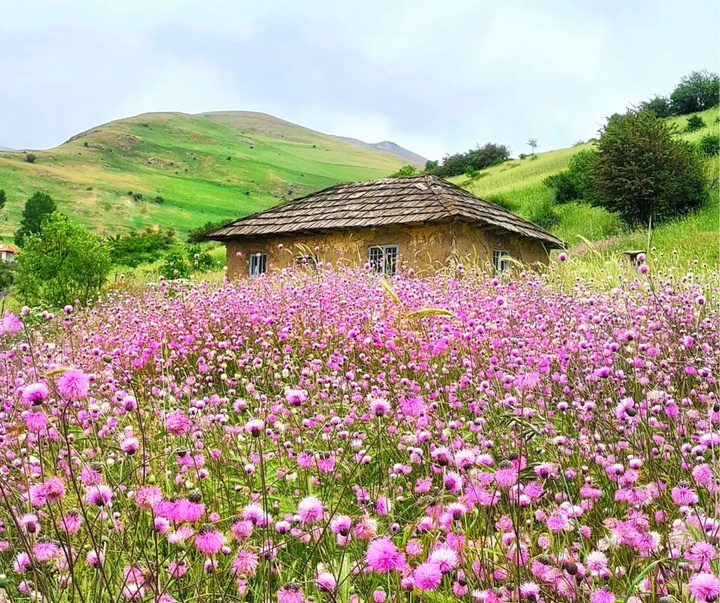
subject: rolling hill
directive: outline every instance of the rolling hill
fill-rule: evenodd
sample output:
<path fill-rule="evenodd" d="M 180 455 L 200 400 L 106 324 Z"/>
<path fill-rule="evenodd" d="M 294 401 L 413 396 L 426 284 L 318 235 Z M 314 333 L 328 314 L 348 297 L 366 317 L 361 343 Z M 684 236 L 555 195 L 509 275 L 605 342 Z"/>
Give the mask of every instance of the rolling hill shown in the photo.
<path fill-rule="evenodd" d="M 36 190 L 46 191 L 55 198 L 60 209 L 99 233 L 114 234 L 120 230 L 137 229 L 156 225 L 186 231 L 210 221 L 227 220 L 275 205 L 282 200 L 343 181 L 368 179 L 386 176 L 408 162 L 406 158 L 351 144 L 337 137 L 323 134 L 265 114 L 246 112 L 215 112 L 196 115 L 176 113 L 152 113 L 114 121 L 79 134 L 58 147 L 43 151 L 33 151 L 34 163 L 27 161 L 29 152 L 0 152 L 0 189 L 7 191 L 8 203 L 0 215 L 0 235 L 7 241 L 17 226 L 25 200 Z"/>

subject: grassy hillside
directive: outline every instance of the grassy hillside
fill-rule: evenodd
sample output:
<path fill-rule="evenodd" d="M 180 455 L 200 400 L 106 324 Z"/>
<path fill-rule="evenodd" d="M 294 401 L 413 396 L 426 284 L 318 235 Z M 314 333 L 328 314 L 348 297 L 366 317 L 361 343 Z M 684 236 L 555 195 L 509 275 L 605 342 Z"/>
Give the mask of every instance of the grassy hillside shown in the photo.
<path fill-rule="evenodd" d="M 576 152 L 593 147 L 589 142 L 564 149 L 542 153 L 520 160 L 513 160 L 477 173 L 473 179 L 461 176 L 450 179 L 480 197 L 499 202 L 524 217 L 531 218 L 537 207 L 553 200 L 553 192 L 542 184 L 543 179 L 567 167 L 568 161 Z M 555 207 L 561 222 L 550 230 L 572 246 L 581 243 L 583 237 L 591 241 L 604 241 L 598 247 L 611 251 L 645 248 L 647 241 L 647 232 L 629 232 L 617 217 L 600 208 L 572 203 Z M 654 232 L 651 243 L 670 253 L 675 247 L 710 262 L 720 263 L 719 237 L 718 192 L 717 187 L 712 190 L 710 203 L 696 213 L 674 223 L 663 225 Z M 707 125 L 704 129 L 691 133 L 681 133 L 685 139 L 695 142 L 708 133 L 718 134 L 720 110 L 718 107 L 699 113 Z M 709 178 L 718 178 L 719 162 L 716 158 L 708 162 Z M 687 122 L 687 116 L 668 119 L 682 132 Z"/>
<path fill-rule="evenodd" d="M 174 113 L 145 114 L 112 122 L 75 136 L 67 143 L 46 151 L 34 151 L 36 163 L 28 163 L 23 152 L 0 152 L 0 189 L 5 189 L 9 200 L 0 214 L 0 235 L 7 240 L 16 229 L 25 200 L 36 190 L 46 191 L 56 199 L 60 209 L 98 232 L 110 235 L 122 230 L 157 225 L 185 231 L 209 221 L 235 218 L 276 204 L 284 198 L 295 196 L 339 182 L 381 177 L 396 171 L 404 162 L 401 158 L 357 146 L 264 114 L 241 112 L 224 112 L 193 115 Z M 129 192 L 142 194 L 142 200 L 133 199 Z"/>

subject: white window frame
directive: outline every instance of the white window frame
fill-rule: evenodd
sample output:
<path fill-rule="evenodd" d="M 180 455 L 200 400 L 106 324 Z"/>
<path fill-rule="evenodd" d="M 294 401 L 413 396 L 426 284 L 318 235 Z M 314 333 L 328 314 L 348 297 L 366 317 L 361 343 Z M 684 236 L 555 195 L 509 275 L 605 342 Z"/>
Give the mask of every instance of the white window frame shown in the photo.
<path fill-rule="evenodd" d="M 267 272 L 268 261 L 267 254 L 263 253 L 252 253 L 249 257 L 249 277 L 256 278 Z"/>
<path fill-rule="evenodd" d="M 510 258 L 511 256 L 509 252 L 505 250 L 496 248 L 492 250 L 492 261 L 493 267 L 495 272 L 501 274 L 506 272 L 510 269 L 511 263 L 508 259 L 502 259 L 506 257 Z"/>
<path fill-rule="evenodd" d="M 388 276 L 392 276 L 396 273 L 399 250 L 399 245 L 373 245 L 368 248 L 368 260 L 371 266 L 374 271 Z"/>

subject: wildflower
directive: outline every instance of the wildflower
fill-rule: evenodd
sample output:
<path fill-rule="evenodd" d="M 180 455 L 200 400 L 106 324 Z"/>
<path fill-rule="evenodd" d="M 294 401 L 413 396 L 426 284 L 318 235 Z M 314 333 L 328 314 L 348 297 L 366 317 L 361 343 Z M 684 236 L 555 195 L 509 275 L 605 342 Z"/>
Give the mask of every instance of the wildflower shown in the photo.
<path fill-rule="evenodd" d="M 93 549 L 87 553 L 86 557 L 86 561 L 91 567 L 98 568 L 103 564 L 104 560 L 104 552 Z"/>
<path fill-rule="evenodd" d="M 21 397 L 23 402 L 27 405 L 36 406 L 41 404 L 46 400 L 50 393 L 47 385 L 43 382 L 28 384 L 24 389 Z"/>
<path fill-rule="evenodd" d="M 435 563 L 430 560 L 419 565 L 413 572 L 414 585 L 421 590 L 426 591 L 432 591 L 439 585 L 442 579 L 442 573 L 440 567 Z"/>
<path fill-rule="evenodd" d="M 278 603 L 305 603 L 306 600 L 299 587 L 294 582 L 290 582 L 278 590 L 277 595 Z"/>
<path fill-rule="evenodd" d="M 170 435 L 179 436 L 184 435 L 190 431 L 192 425 L 183 410 L 177 410 L 165 417 L 165 429 Z"/>
<path fill-rule="evenodd" d="M 316 582 L 320 591 L 331 592 L 337 587 L 337 582 L 335 578 L 332 573 L 326 571 L 318 573 L 316 578 Z"/>
<path fill-rule="evenodd" d="M 79 369 L 69 369 L 64 371 L 58 379 L 57 384 L 58 389 L 61 395 L 68 400 L 72 400 L 85 397 L 89 390 L 90 381 L 89 376 Z"/>
<path fill-rule="evenodd" d="M 298 514 L 303 523 L 311 523 L 322 519 L 323 515 L 323 506 L 321 501 L 315 496 L 307 496 L 300 501 L 298 505 Z"/>
<path fill-rule="evenodd" d="M 258 565 L 258 555 L 243 549 L 238 551 L 238 552 L 232 563 L 231 570 L 235 575 L 244 575 L 249 577 L 254 576 Z"/>
<path fill-rule="evenodd" d="M 0 334 L 12 335 L 16 335 L 23 327 L 23 323 L 15 314 L 10 311 L 6 311 L 2 320 L 0 324 Z"/>
<path fill-rule="evenodd" d="M 430 555 L 428 560 L 436 564 L 442 573 L 446 573 L 452 570 L 458 565 L 459 561 L 457 553 L 452 549 L 446 546 L 441 546 L 433 551 Z"/>
<path fill-rule="evenodd" d="M 308 395 L 307 391 L 303 389 L 293 389 L 289 388 L 285 390 L 285 396 L 288 403 L 292 406 L 299 406 L 308 400 Z"/>
<path fill-rule="evenodd" d="M 688 584 L 690 594 L 700 603 L 714 603 L 720 596 L 720 579 L 714 574 L 707 572 L 704 572 L 693 575 L 690 579 Z"/>
<path fill-rule="evenodd" d="M 672 489 L 671 494 L 674 503 L 679 506 L 692 506 L 698 502 L 698 495 L 685 483 L 680 483 Z"/>
<path fill-rule="evenodd" d="M 210 556 L 218 553 L 222 547 L 223 543 L 223 534 L 219 531 L 213 528 L 212 524 L 205 524 L 200 527 L 198 534 L 195 539 L 195 544 L 199 551 L 205 555 Z"/>
<path fill-rule="evenodd" d="M 615 603 L 615 597 L 609 589 L 605 588 L 598 589 L 592 592 L 590 599 L 591 603 Z"/>
<path fill-rule="evenodd" d="M 396 546 L 388 536 L 371 541 L 366 552 L 366 560 L 371 569 L 379 573 L 387 573 L 394 570 L 399 569 L 404 562 L 404 555 L 398 550 Z"/>
<path fill-rule="evenodd" d="M 84 499 L 87 503 L 101 507 L 110 503 L 114 496 L 112 491 L 108 486 L 100 484 L 102 485 L 91 486 L 86 489 L 86 493 Z"/>
<path fill-rule="evenodd" d="M 40 541 L 33 548 L 33 557 L 39 562 L 47 562 L 53 560 L 60 554 L 60 550 L 58 546 L 51 542 L 45 541 Z"/>

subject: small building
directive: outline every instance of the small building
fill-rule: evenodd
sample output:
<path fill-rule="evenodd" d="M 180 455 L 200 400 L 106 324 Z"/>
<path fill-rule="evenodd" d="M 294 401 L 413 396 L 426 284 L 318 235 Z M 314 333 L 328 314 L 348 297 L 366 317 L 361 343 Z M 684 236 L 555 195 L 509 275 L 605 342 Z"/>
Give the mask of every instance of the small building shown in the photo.
<path fill-rule="evenodd" d="M 285 268 L 295 264 L 320 261 L 331 262 L 345 261 L 357 265 L 368 263 L 377 271 L 391 275 L 402 263 L 417 270 L 430 269 L 444 264 L 453 257 L 492 262 L 496 270 L 502 271 L 510 265 L 507 256 L 528 265 L 547 264 L 550 249 L 564 247 L 564 243 L 538 226 L 519 217 L 499 206 L 476 197 L 458 186 L 434 176 L 403 177 L 336 185 L 240 219 L 206 234 L 207 239 L 226 242 L 228 276 L 257 276 L 271 269 Z"/>
<path fill-rule="evenodd" d="M 21 251 L 19 248 L 11 244 L 6 244 L 0 243 L 0 260 L 7 263 L 11 263 L 15 261 L 17 256 Z"/>

